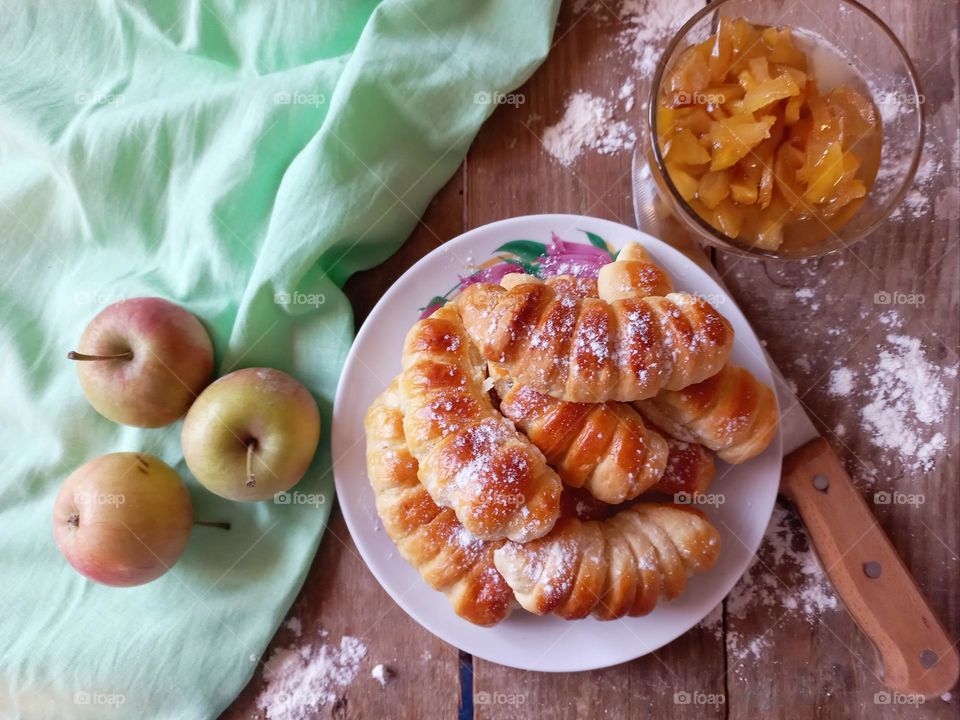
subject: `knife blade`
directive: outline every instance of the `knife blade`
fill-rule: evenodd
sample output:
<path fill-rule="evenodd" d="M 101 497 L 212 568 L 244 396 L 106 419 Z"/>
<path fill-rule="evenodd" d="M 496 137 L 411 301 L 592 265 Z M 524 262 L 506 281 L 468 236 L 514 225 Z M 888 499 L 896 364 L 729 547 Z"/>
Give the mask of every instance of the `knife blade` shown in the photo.
<path fill-rule="evenodd" d="M 849 613 L 879 651 L 883 683 L 895 691 L 929 697 L 941 695 L 954 686 L 960 674 L 960 659 L 951 641 L 894 548 L 827 441 L 822 438 L 806 410 L 765 349 L 778 400 L 784 456 L 780 493 L 792 501 L 805 525 L 815 550 Z M 681 251 L 727 290 L 722 278 L 705 253 L 658 196 L 658 189 L 647 162 L 646 133 L 642 127 L 633 157 L 632 178 L 634 210 L 638 228 Z"/>

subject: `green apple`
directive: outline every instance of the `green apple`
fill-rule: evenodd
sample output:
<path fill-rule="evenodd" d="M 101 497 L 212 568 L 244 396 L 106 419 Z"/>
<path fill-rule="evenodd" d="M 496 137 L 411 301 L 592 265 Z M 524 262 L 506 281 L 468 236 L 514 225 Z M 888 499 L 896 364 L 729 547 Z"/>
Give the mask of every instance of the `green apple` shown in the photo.
<path fill-rule="evenodd" d="M 90 461 L 78 468 L 66 479 L 57 496 L 54 508 L 54 533 L 57 547 L 75 569 L 93 581 L 112 586 L 131 586 L 143 584 L 158 578 L 175 564 L 185 549 L 192 527 L 192 508 L 187 490 L 177 473 L 157 457 L 142 453 L 122 452 L 105 455 Z"/>
<path fill-rule="evenodd" d="M 77 351 L 68 352 L 68 359 L 78 361 L 77 369 L 81 387 L 92 406 L 103 416 L 117 423 L 141 427 L 158 427 L 170 424 L 183 416 L 194 399 L 209 381 L 213 370 L 213 348 L 209 335 L 196 317 L 177 305 L 161 298 L 146 297 L 124 300 L 108 306 L 91 321 L 82 334 Z"/>
<path fill-rule="evenodd" d="M 183 453 L 188 467 L 200 483 L 216 494 L 229 499 L 244 501 L 257 501 L 267 499 L 294 486 L 305 474 L 316 451 L 320 434 L 320 416 L 315 400 L 302 384 L 282 371 L 266 368 L 251 368 L 237 371 L 218 379 L 204 390 L 191 407 L 184 421 L 181 437 Z"/>

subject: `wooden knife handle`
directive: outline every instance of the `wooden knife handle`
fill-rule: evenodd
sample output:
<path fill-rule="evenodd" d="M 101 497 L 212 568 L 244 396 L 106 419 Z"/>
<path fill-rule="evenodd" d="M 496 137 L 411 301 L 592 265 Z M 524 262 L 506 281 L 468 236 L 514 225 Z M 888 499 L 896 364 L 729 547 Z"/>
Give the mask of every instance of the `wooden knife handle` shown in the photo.
<path fill-rule="evenodd" d="M 784 458 L 781 490 L 798 509 L 822 563 L 850 614 L 877 648 L 882 659 L 884 684 L 895 691 L 932 697 L 946 692 L 957 682 L 960 663 L 956 650 L 898 555 L 826 440 L 818 437 Z"/>

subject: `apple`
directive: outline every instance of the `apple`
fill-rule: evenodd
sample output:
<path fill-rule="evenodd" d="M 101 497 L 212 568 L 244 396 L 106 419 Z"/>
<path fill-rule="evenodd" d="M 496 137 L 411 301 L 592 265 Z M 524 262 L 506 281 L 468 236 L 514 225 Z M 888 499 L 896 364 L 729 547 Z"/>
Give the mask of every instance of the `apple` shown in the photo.
<path fill-rule="evenodd" d="M 120 452 L 101 456 L 80 466 L 66 479 L 57 496 L 54 508 L 54 533 L 57 546 L 69 563 L 84 576 L 102 584 L 121 587 L 139 585 L 157 579 L 174 565 L 185 549 L 192 528 L 192 508 L 187 490 L 177 473 L 159 458 L 145 453 Z"/>
<path fill-rule="evenodd" d="M 181 437 L 182 449 L 187 465 L 198 481 L 214 493 L 229 499 L 244 501 L 259 501 L 290 489 L 303 477 L 311 462 L 318 444 L 320 432 L 320 417 L 316 403 L 309 391 L 298 381 L 282 371 L 266 368 L 249 368 L 230 373 L 208 386 L 191 406 L 184 421 Z"/>
<path fill-rule="evenodd" d="M 124 300 L 108 306 L 91 321 L 82 334 L 77 350 L 68 353 L 68 358 L 76 361 L 80 384 L 91 405 L 104 417 L 121 424 L 142 427 L 158 427 L 170 424 L 183 416 L 194 399 L 208 383 L 213 371 L 213 348 L 209 335 L 196 317 L 181 307 L 161 298 L 145 297 Z"/>

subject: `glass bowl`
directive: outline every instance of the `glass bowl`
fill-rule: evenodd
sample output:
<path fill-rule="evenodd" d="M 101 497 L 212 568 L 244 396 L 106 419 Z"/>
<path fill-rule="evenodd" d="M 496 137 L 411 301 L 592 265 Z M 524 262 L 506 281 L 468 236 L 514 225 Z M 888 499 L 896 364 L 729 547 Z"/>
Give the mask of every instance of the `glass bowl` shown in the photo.
<path fill-rule="evenodd" d="M 657 198 L 695 238 L 723 250 L 747 256 L 794 259 L 817 257 L 852 246 L 880 226 L 903 199 L 912 182 L 922 152 L 924 131 L 923 98 L 916 70 L 899 40 L 878 16 L 854 0 L 801 3 L 784 0 L 716 0 L 689 18 L 667 46 L 651 85 L 643 146 Z M 682 52 L 689 46 L 706 40 L 716 29 L 721 17 L 743 18 L 755 25 L 791 28 L 798 44 L 806 51 L 822 94 L 839 83 L 850 85 L 871 97 L 882 123 L 882 145 L 876 177 L 859 209 L 843 226 L 830 228 L 823 220 L 816 221 L 824 230 L 811 233 L 810 239 L 793 237 L 774 251 L 728 237 L 703 219 L 683 198 L 666 171 L 657 132 L 657 106 L 662 81 Z"/>

